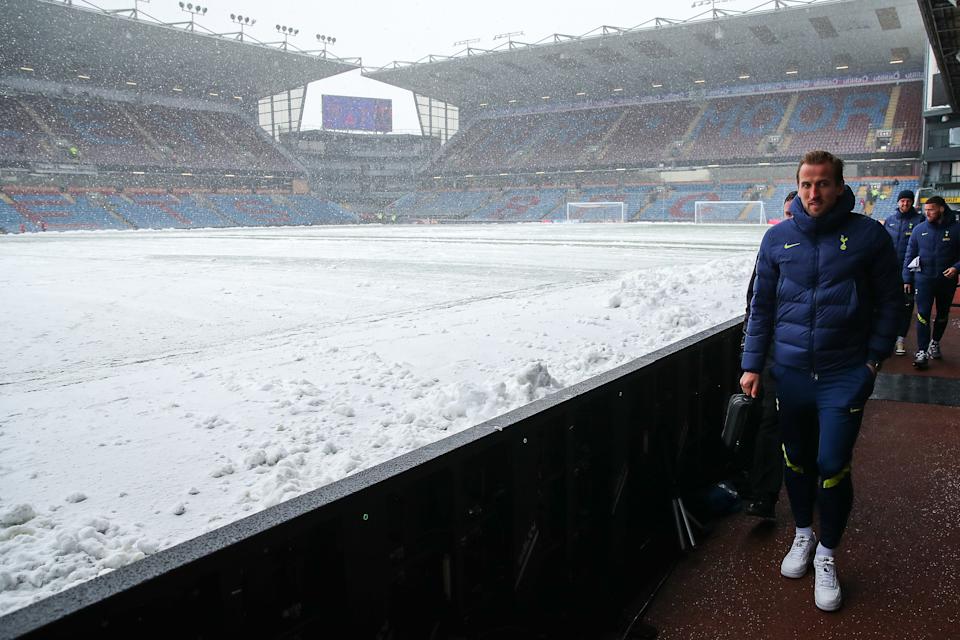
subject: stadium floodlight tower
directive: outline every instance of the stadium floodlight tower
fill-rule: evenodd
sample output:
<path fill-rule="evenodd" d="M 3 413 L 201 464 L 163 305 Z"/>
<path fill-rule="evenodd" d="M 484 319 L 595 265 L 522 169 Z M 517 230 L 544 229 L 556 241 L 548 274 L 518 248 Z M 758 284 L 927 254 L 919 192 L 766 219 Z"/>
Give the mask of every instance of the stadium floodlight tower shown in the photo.
<path fill-rule="evenodd" d="M 695 201 L 694 206 L 694 222 L 698 224 L 767 224 L 764 202 L 760 200 L 752 201 L 713 201 Z"/>
<path fill-rule="evenodd" d="M 168 26 L 176 26 L 187 25 L 183 27 L 191 32 L 195 30 L 195 19 L 197 16 L 206 15 L 208 8 L 195 5 L 192 3 L 186 3 L 182 2 L 178 2 L 180 10 L 190 14 L 190 20 L 182 22 L 168 23 Z"/>
<path fill-rule="evenodd" d="M 619 201 L 609 202 L 566 202 L 566 222 L 617 222 L 622 223 L 626 222 L 626 207 L 625 202 Z"/>
<path fill-rule="evenodd" d="M 256 23 L 256 19 L 246 16 L 230 13 L 230 20 L 239 26 L 240 31 L 236 32 L 221 34 L 220 35 L 225 36 L 234 35 L 242 42 L 244 39 L 244 27 L 253 27 Z"/>

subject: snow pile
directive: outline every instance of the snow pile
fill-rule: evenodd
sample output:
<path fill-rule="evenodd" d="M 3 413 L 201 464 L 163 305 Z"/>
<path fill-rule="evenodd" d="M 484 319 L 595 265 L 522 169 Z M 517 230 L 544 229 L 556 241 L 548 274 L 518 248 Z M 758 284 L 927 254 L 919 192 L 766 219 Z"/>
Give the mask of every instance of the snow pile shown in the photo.
<path fill-rule="evenodd" d="M 22 339 L 0 342 L 0 382 L 5 382 L 0 430 L 0 614 L 505 413 L 742 313 L 760 230 L 590 225 L 536 225 L 461 229 L 333 229 L 117 234 L 64 234 L 7 241 L 8 258 L 0 254 L 0 283 L 13 303 L 0 308 L 0 323 Z M 676 239 L 699 235 L 730 248 L 677 250 Z M 648 236 L 674 244 L 668 251 L 641 245 Z M 422 240 L 426 234 L 444 235 L 441 242 Z"/>
<path fill-rule="evenodd" d="M 620 289 L 609 298 L 618 300 L 616 307 L 638 322 L 657 328 L 660 346 L 671 343 L 698 331 L 717 323 L 717 318 L 728 319 L 746 310 L 745 288 L 753 269 L 753 262 L 738 257 L 719 260 L 687 270 L 668 269 L 658 270 L 657 278 L 651 282 L 650 271 L 630 273 L 621 280 Z M 691 299 L 698 301 L 691 305 Z"/>
<path fill-rule="evenodd" d="M 11 610 L 38 600 L 80 581 L 84 581 L 143 558 L 158 551 L 159 545 L 143 533 L 143 524 L 138 524 L 131 528 L 119 525 L 105 517 L 81 518 L 79 524 L 60 516 L 58 507 L 52 507 L 45 515 L 36 515 L 31 505 L 19 505 L 3 514 L 0 532 L 0 549 L 2 553 L 0 567 L 0 590 L 3 596 L 3 611 Z"/>

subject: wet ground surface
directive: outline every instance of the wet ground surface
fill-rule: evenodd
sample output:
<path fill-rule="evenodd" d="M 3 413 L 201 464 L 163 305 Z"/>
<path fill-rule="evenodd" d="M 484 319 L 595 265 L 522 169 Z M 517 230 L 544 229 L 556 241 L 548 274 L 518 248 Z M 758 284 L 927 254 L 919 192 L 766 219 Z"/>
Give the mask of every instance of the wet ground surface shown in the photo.
<path fill-rule="evenodd" d="M 778 566 L 793 537 L 793 525 L 785 492 L 781 493 L 776 523 L 766 523 L 738 514 L 719 522 L 710 537 L 681 561 L 647 613 L 646 622 L 658 629 L 660 639 L 694 639 L 811 638 L 943 639 L 960 637 L 960 579 L 956 573 L 960 564 L 960 408 L 954 403 L 905 402 L 900 399 L 874 399 L 868 403 L 854 458 L 855 505 L 837 560 L 845 604 L 837 613 L 823 613 L 814 606 L 812 572 L 797 580 L 781 577 Z M 894 398 L 897 379 L 902 388 L 914 387 L 935 398 L 955 393 L 960 371 L 960 333 L 953 318 L 943 342 L 944 357 L 918 378 L 908 357 L 890 358 L 883 370 L 888 382 L 878 381 L 876 396 Z"/>

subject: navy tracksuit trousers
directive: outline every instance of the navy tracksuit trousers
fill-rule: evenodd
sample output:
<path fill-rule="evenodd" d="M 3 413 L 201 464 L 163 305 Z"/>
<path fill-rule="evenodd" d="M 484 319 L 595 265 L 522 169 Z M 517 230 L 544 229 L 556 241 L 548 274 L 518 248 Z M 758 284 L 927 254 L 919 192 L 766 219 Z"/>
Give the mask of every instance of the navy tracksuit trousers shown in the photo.
<path fill-rule="evenodd" d="M 905 292 L 904 297 L 904 302 L 903 313 L 897 335 L 900 337 L 905 337 L 909 330 L 910 325 L 914 317 L 914 309 L 915 297 L 914 293 L 906 294 Z"/>
<path fill-rule="evenodd" d="M 834 548 L 838 546 L 849 517 L 853 500 L 851 469 L 852 454 L 862 421 L 864 406 L 873 389 L 874 376 L 865 364 L 850 368 L 813 375 L 809 372 L 775 365 L 772 372 L 777 384 L 777 396 L 785 466 L 784 479 L 797 527 L 812 527 L 815 502 L 820 504 L 820 540 L 825 547 Z"/>
<path fill-rule="evenodd" d="M 933 340 L 940 341 L 945 331 L 952 302 L 957 286 L 957 279 L 948 279 L 944 277 L 938 277 L 934 279 L 918 278 L 916 283 L 917 329 L 918 351 L 927 351 L 931 337 L 930 319 L 934 304 L 936 305 L 936 319 L 933 324 Z"/>

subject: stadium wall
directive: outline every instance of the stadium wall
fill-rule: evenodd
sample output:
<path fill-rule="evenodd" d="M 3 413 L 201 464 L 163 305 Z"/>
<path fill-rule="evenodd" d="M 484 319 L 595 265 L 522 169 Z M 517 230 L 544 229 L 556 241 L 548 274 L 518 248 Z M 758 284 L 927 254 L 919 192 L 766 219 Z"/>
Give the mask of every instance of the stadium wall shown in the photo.
<path fill-rule="evenodd" d="M 727 397 L 735 388 L 742 318 L 737 318 L 492 420 L 72 588 L 0 618 L 1 638 L 262 637 L 408 638 L 483 636 L 509 627 L 522 637 L 557 637 L 583 625 L 586 635 L 635 617 L 637 597 L 654 591 L 685 542 L 673 509 L 677 499 L 714 482 L 722 448 L 719 436 Z"/>

